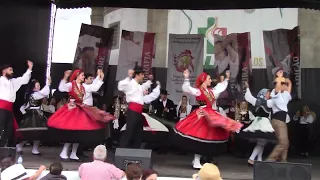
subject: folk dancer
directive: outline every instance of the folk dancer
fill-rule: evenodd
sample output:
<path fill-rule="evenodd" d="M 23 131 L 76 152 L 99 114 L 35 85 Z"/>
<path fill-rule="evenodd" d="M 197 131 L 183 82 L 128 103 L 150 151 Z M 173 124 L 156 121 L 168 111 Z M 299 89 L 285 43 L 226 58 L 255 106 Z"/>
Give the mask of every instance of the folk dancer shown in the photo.
<path fill-rule="evenodd" d="M 128 77 L 118 83 L 118 90 L 119 90 L 125 93 L 127 102 L 129 103 L 127 113 L 127 118 L 126 116 L 127 121 L 126 130 L 123 134 L 120 140 L 120 147 L 127 148 L 140 148 L 142 142 L 142 138 L 144 122 L 144 117 L 142 114 L 145 101 L 152 102 L 147 99 L 144 99 L 144 95 L 151 86 L 153 77 L 152 75 L 149 76 L 149 80 L 142 84 L 144 77 L 144 72 L 141 67 L 137 67 L 132 70 L 128 70 Z"/>
<path fill-rule="evenodd" d="M 187 70 L 183 73 L 185 80 L 182 87 L 183 92 L 190 94 L 195 96 L 201 107 L 195 110 L 184 119 L 177 123 L 174 129 L 179 136 L 174 137 L 181 137 L 175 140 L 175 141 L 188 150 L 196 153 L 194 157 L 193 164 L 193 168 L 200 169 L 202 166 L 200 162 L 200 154 L 207 155 L 212 155 L 213 151 L 216 150 L 216 146 L 223 143 L 227 142 L 230 135 L 230 131 L 239 131 L 243 125 L 229 118 L 222 115 L 213 109 L 212 108 L 213 104 L 215 104 L 215 97 L 220 93 L 224 91 L 227 87 L 229 78 L 230 78 L 230 74 L 228 71 L 225 81 L 219 83 L 212 89 L 208 88 L 210 87 L 212 81 L 210 76 L 205 73 L 199 75 L 196 81 L 196 88 L 190 87 L 189 76 L 190 72 Z"/>
<path fill-rule="evenodd" d="M 48 122 L 48 126 L 49 130 L 54 137 L 53 137 L 56 141 L 65 142 L 62 152 L 60 154 L 61 159 L 65 160 L 69 159 L 68 152 L 72 142 L 72 151 L 70 157 L 71 160 L 80 161 L 76 154 L 80 143 L 93 145 L 101 143 L 104 139 L 105 132 L 106 126 L 105 122 L 113 121 L 116 118 L 110 114 L 96 108 L 83 104 L 84 99 L 86 90 L 82 84 L 84 81 L 84 72 L 81 70 L 75 70 L 70 77 L 71 71 L 66 71 L 64 77 L 61 81 L 59 87 L 59 91 L 64 92 L 68 92 L 70 97 L 68 104 L 67 104 L 62 107 L 54 114 L 49 118 Z M 100 71 L 97 78 L 102 81 L 103 73 L 102 75 Z M 67 81 L 70 76 L 69 82 Z"/>
<path fill-rule="evenodd" d="M 256 98 L 252 96 L 249 87 L 248 83 L 246 83 L 246 87 L 245 100 L 251 104 L 254 108 L 254 110 L 249 112 L 249 119 L 251 120 L 251 124 L 241 132 L 239 135 L 248 139 L 256 141 L 256 146 L 255 146 L 251 155 L 248 161 L 248 165 L 253 165 L 255 160 L 262 161 L 262 157 L 265 145 L 269 142 L 272 142 L 276 140 L 274 130 L 272 127 L 270 120 L 271 114 L 271 109 L 267 106 L 271 106 L 272 100 L 270 100 L 270 89 L 264 89 L 260 90 Z"/>
<path fill-rule="evenodd" d="M 288 79 L 283 78 L 283 72 L 284 71 L 280 70 L 276 72 L 277 79 L 276 77 L 275 82 L 275 87 L 272 91 L 270 95 L 272 98 L 272 119 L 271 123 L 276 135 L 277 143 L 273 150 L 267 159 L 267 161 L 276 161 L 278 160 L 282 162 L 286 162 L 287 160 L 287 154 L 289 146 L 288 131 L 286 121 L 287 121 L 288 111 L 287 105 L 292 98 L 291 95 L 292 84 L 290 80 Z"/>
<path fill-rule="evenodd" d="M 24 145 L 29 141 L 33 141 L 33 145 L 32 152 L 33 155 L 41 155 L 38 149 L 40 142 L 40 137 L 45 139 L 47 130 L 47 118 L 42 109 L 42 99 L 47 98 L 50 93 L 51 78 L 48 78 L 46 86 L 41 89 L 40 82 L 34 79 L 29 84 L 26 94 L 25 99 L 25 103 L 20 109 L 21 113 L 23 114 L 23 118 L 19 127 L 18 131 L 20 131 L 23 136 L 23 141 L 16 145 L 17 152 L 21 152 Z"/>
<path fill-rule="evenodd" d="M 15 140 L 14 135 L 18 136 L 16 130 L 18 126 L 13 114 L 13 104 L 16 99 L 16 93 L 22 85 L 24 85 L 28 83 L 31 77 L 33 65 L 32 61 L 27 61 L 28 66 L 28 70 L 24 73 L 22 77 L 13 78 L 13 69 L 11 65 L 4 65 L 1 69 L 0 86 L 1 91 L 0 96 L 0 147 L 8 146 L 13 147 L 15 146 Z"/>

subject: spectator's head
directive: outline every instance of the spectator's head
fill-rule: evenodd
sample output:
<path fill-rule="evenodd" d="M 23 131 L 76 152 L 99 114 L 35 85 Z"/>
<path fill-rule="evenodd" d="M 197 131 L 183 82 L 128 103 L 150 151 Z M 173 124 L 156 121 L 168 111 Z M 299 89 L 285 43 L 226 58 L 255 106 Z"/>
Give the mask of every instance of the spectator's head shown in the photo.
<path fill-rule="evenodd" d="M 308 106 L 306 105 L 304 106 L 303 107 L 303 114 L 305 115 L 311 112 L 310 111 L 310 110 Z"/>
<path fill-rule="evenodd" d="M 127 166 L 126 173 L 127 180 L 141 180 L 142 176 L 142 168 L 137 164 L 130 164 Z"/>
<path fill-rule="evenodd" d="M 2 74 L 1 75 L 9 79 L 11 79 L 13 76 L 13 69 L 11 65 L 8 64 L 1 67 Z"/>
<path fill-rule="evenodd" d="M 209 163 L 205 163 L 201 169 L 200 169 L 198 173 L 193 175 L 193 179 L 198 180 L 222 180 L 221 175 L 220 177 L 220 172 L 217 166 L 213 164 Z"/>
<path fill-rule="evenodd" d="M 9 167 L 15 164 L 15 163 L 12 157 L 6 157 L 8 158 L 4 158 L 1 162 L 1 171 L 3 171 Z"/>
<path fill-rule="evenodd" d="M 93 74 L 89 73 L 85 73 L 87 74 L 84 74 L 85 78 L 85 83 L 88 84 L 92 84 L 93 82 Z"/>
<path fill-rule="evenodd" d="M 247 101 L 243 100 L 242 102 L 241 100 L 240 106 L 240 110 L 243 111 L 247 111 L 248 107 L 248 105 Z"/>
<path fill-rule="evenodd" d="M 49 168 L 50 174 L 55 175 L 61 175 L 62 170 L 63 172 L 63 167 L 61 163 L 60 162 L 56 162 L 56 163 L 51 164 Z"/>
<path fill-rule="evenodd" d="M 188 100 L 187 96 L 183 95 L 182 98 L 181 104 L 183 105 L 187 105 L 188 104 Z"/>
<path fill-rule="evenodd" d="M 98 145 L 94 150 L 93 154 L 94 160 L 105 161 L 105 160 L 107 156 L 107 150 L 105 146 L 103 145 Z"/>
<path fill-rule="evenodd" d="M 147 170 L 143 172 L 142 180 L 157 180 L 158 174 L 156 171 L 152 170 Z"/>
<path fill-rule="evenodd" d="M 168 95 L 168 94 L 167 90 L 163 89 L 160 91 L 160 96 L 161 100 L 166 100 Z"/>

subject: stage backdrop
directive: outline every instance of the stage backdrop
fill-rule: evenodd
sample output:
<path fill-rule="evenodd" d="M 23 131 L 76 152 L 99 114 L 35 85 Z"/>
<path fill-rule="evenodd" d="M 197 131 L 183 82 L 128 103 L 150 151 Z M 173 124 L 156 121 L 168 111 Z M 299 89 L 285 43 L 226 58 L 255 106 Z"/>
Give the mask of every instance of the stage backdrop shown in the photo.
<path fill-rule="evenodd" d="M 231 34 L 224 36 L 220 36 L 216 34 L 213 35 L 214 39 L 208 39 L 210 43 L 214 44 L 214 56 L 211 56 L 211 62 L 213 62 L 213 65 L 206 65 L 205 70 L 213 79 L 220 80 L 220 76 L 225 74 L 226 70 L 230 70 L 231 78 L 229 82 L 230 86 L 227 89 L 229 93 L 223 93 L 218 97 L 227 96 L 229 97 L 222 97 L 224 98 L 242 100 L 245 92 L 244 83 L 249 81 L 250 71 L 251 54 L 250 49 L 250 33 L 240 33 L 236 34 Z"/>
<path fill-rule="evenodd" d="M 191 85 L 194 86 L 195 80 L 198 75 L 203 71 L 203 66 L 202 59 L 203 61 L 204 35 L 192 34 L 178 35 L 174 34 L 170 34 L 169 37 L 168 62 L 167 80 L 167 84 L 166 89 L 170 95 L 170 99 L 176 104 L 178 104 L 183 94 L 182 90 L 182 86 L 184 79 L 183 75 L 183 71 L 187 69 L 191 72 L 190 77 Z M 195 97 L 190 97 L 190 104 L 195 104 Z"/>
<path fill-rule="evenodd" d="M 275 76 L 275 72 L 280 68 L 284 70 L 286 78 L 290 78 L 293 86 L 292 90 L 292 94 L 293 98 L 301 98 L 300 85 L 300 48 L 299 29 L 300 28 L 296 27 L 291 30 L 279 29 L 271 31 L 263 31 L 264 38 L 265 52 L 265 61 L 267 61 L 263 63 L 267 65 L 267 71 L 268 83 L 266 87 L 272 88 L 274 86 L 273 81 Z"/>
<path fill-rule="evenodd" d="M 140 66 L 144 69 L 145 73 L 145 77 L 146 79 L 151 72 L 152 68 L 152 61 L 155 56 L 155 33 L 139 32 L 134 32 L 122 30 L 120 49 L 117 69 L 116 80 L 118 81 L 123 79 L 127 77 L 128 73 L 127 73 L 129 69 L 133 69 L 136 66 Z"/>
<path fill-rule="evenodd" d="M 73 65 L 73 69 L 82 69 L 86 73 L 91 73 L 95 75 L 98 68 L 103 69 L 105 74 L 107 75 L 108 68 L 109 64 L 110 51 L 112 43 L 113 29 L 110 29 L 92 25 L 82 24 L 76 51 L 74 60 Z M 101 90 L 101 94 L 103 94 L 103 87 Z"/>

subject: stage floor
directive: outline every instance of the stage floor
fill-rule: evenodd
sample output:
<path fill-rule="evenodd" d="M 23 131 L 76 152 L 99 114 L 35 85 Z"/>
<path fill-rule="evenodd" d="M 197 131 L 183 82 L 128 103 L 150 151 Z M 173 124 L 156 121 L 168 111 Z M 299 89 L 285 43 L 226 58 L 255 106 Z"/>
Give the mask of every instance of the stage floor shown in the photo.
<path fill-rule="evenodd" d="M 164 155 L 160 155 L 156 153 L 153 153 L 153 160 L 154 168 L 161 176 L 166 177 L 180 177 L 189 178 L 198 171 L 192 169 L 191 162 L 194 155 L 178 155 L 171 153 Z M 222 174 L 223 180 L 253 180 L 253 168 L 247 166 L 247 160 L 234 157 L 231 155 L 224 155 L 215 159 L 218 161 L 218 166 Z M 61 161 L 59 155 L 61 148 L 57 147 L 52 148 L 46 147 L 41 147 L 40 150 L 43 156 L 35 156 L 31 154 L 31 149 L 27 147 L 24 149 L 23 162 L 25 168 L 34 169 L 38 168 L 42 164 L 47 167 L 53 162 Z M 307 163 L 312 164 L 312 180 L 320 180 L 320 171 L 315 171 L 320 168 L 320 157 L 310 157 L 303 159 L 299 158 L 295 158 L 289 159 L 290 162 L 299 163 Z M 64 170 L 77 170 L 81 163 L 75 162 L 63 162 Z M 111 150 L 108 154 L 108 159 L 111 161 L 113 158 L 113 153 Z M 84 152 L 91 157 L 92 157 L 91 152 Z M 89 162 L 91 158 L 88 158 Z"/>

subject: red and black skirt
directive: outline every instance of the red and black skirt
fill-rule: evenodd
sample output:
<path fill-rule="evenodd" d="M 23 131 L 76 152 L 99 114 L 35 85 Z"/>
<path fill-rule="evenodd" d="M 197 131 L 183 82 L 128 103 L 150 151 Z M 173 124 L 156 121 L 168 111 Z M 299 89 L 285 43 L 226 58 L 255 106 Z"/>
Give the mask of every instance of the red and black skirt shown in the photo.
<path fill-rule="evenodd" d="M 75 106 L 69 105 L 71 104 L 67 104 L 62 107 L 48 119 L 48 123 L 47 123 L 50 136 L 50 141 L 61 142 L 68 142 L 72 143 L 74 142 L 86 144 L 98 144 L 105 140 L 106 136 L 106 123 L 115 119 L 113 115 L 107 113 L 94 107 L 87 106 L 82 104 L 75 104 Z"/>

